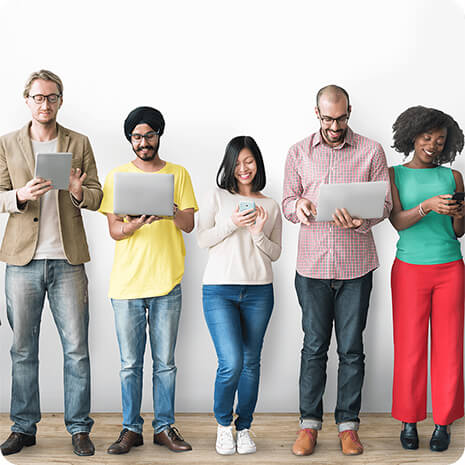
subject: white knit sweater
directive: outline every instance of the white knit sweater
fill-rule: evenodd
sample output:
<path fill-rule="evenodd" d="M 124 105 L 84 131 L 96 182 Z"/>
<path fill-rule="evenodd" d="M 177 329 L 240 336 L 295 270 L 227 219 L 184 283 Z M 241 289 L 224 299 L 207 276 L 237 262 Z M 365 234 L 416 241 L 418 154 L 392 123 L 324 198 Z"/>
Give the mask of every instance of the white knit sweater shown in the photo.
<path fill-rule="evenodd" d="M 272 198 L 253 198 L 231 193 L 224 189 L 216 188 L 205 196 L 200 205 L 197 232 L 197 239 L 200 247 L 209 249 L 209 256 L 203 279 L 203 284 L 270 284 L 273 279 L 271 262 L 279 258 L 281 251 L 281 243 L 282 221 L 279 205 Z M 261 233 L 254 235 L 246 227 L 238 227 L 232 222 L 231 215 L 241 200 L 254 200 L 255 204 L 263 207 L 268 212 L 268 218 Z"/>

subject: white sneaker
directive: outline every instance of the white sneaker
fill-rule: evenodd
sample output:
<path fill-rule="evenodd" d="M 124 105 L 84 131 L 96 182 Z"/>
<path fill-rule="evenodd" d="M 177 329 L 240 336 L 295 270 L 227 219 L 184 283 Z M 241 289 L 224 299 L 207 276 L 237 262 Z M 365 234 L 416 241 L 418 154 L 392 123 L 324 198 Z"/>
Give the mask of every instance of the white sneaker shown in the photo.
<path fill-rule="evenodd" d="M 256 452 L 256 446 L 254 442 L 250 436 L 250 432 L 248 429 L 245 429 L 237 431 L 237 452 L 240 454 L 250 454 Z"/>
<path fill-rule="evenodd" d="M 216 452 L 221 455 L 233 455 L 236 451 L 236 444 L 234 439 L 232 430 L 232 426 L 226 426 L 218 425 L 217 431 L 216 448 Z"/>

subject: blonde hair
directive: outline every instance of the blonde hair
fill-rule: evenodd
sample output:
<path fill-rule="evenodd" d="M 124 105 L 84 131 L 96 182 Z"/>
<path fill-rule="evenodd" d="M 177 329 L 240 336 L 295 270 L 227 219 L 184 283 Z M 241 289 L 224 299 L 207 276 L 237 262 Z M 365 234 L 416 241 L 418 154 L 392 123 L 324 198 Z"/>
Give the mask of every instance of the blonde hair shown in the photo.
<path fill-rule="evenodd" d="M 57 75 L 52 72 L 47 70 L 42 69 L 32 73 L 29 77 L 25 85 L 23 93 L 24 98 L 27 98 L 29 96 L 29 92 L 33 82 L 38 79 L 40 79 L 54 82 L 57 86 L 60 97 L 63 93 L 63 84 L 61 80 Z"/>

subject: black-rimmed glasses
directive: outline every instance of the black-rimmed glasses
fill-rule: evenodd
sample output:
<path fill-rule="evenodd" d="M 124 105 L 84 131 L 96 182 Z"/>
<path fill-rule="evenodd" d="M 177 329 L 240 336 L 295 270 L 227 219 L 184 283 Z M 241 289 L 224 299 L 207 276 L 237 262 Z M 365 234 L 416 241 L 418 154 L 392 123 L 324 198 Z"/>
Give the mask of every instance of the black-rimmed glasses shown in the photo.
<path fill-rule="evenodd" d="M 136 142 L 140 142 L 143 138 L 148 142 L 152 142 L 158 134 L 158 132 L 156 131 L 150 131 L 145 134 L 141 134 L 135 133 L 130 134 L 132 141 Z"/>
<path fill-rule="evenodd" d="M 346 124 L 349 118 L 349 114 L 345 114 L 340 116 L 341 117 L 334 118 L 329 116 L 323 115 L 322 116 L 318 108 L 319 116 L 320 120 L 326 124 L 332 125 L 334 121 L 339 124 Z"/>
<path fill-rule="evenodd" d="M 54 94 L 42 95 L 44 94 L 28 95 L 28 97 L 32 98 L 35 103 L 37 104 L 41 104 L 47 99 L 49 103 L 56 103 L 61 96 L 61 94 L 57 94 L 53 93 Z"/>

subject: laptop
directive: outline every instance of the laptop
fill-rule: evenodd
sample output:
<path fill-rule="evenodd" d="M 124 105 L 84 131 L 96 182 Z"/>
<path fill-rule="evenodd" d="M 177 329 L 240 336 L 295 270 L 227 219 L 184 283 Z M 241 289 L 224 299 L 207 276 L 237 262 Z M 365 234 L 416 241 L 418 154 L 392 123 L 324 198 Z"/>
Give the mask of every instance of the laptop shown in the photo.
<path fill-rule="evenodd" d="M 36 157 L 35 172 L 35 178 L 39 177 L 51 181 L 54 189 L 68 190 L 69 186 L 69 179 L 71 171 L 72 161 L 72 153 L 64 152 L 59 152 L 57 153 L 38 153 Z"/>
<path fill-rule="evenodd" d="M 114 176 L 114 213 L 120 215 L 129 215 L 133 216 L 150 215 L 173 217 L 174 195 L 174 174 L 118 172 Z"/>
<path fill-rule="evenodd" d="M 319 195 L 317 209 L 316 221 L 333 221 L 332 216 L 337 208 L 341 209 L 345 208 L 352 217 L 367 219 L 382 218 L 384 210 L 384 203 L 388 185 L 388 181 L 379 181 L 375 182 L 357 182 L 351 183 L 321 184 L 319 188 Z"/>

